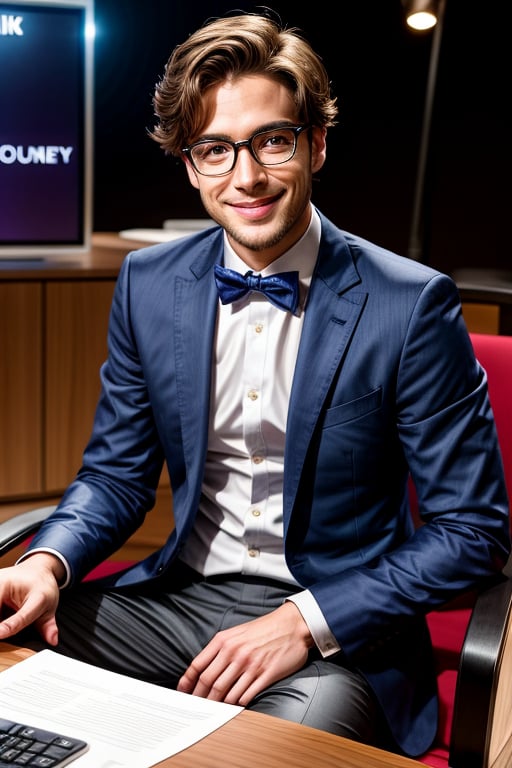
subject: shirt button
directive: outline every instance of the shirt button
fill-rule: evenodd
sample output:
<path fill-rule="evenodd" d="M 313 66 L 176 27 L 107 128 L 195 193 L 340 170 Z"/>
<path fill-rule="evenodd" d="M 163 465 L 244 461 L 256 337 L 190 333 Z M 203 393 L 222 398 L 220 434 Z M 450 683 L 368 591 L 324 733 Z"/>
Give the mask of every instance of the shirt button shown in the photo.
<path fill-rule="evenodd" d="M 258 399 L 258 393 L 256 390 L 252 389 L 253 390 L 249 390 L 248 395 L 249 399 L 253 400 L 254 401 Z"/>
<path fill-rule="evenodd" d="M 251 513 L 254 517 L 259 517 L 261 515 L 261 511 L 258 509 L 253 509 Z"/>
<path fill-rule="evenodd" d="M 248 551 L 248 553 L 249 557 L 254 558 L 258 557 L 259 553 L 259 550 L 255 548 L 250 548 Z"/>
<path fill-rule="evenodd" d="M 262 332 L 263 330 L 263 324 L 261 323 L 257 323 L 255 326 L 255 332 L 258 334 Z"/>
<path fill-rule="evenodd" d="M 255 464 L 259 464 L 263 462 L 264 461 L 264 457 L 260 456 L 253 456 L 252 458 L 252 462 Z"/>

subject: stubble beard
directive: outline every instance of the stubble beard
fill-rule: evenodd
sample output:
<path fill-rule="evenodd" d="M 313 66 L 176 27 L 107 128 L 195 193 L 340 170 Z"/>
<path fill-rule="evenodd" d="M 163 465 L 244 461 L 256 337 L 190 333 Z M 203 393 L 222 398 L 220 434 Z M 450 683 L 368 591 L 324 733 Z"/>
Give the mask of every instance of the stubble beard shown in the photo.
<path fill-rule="evenodd" d="M 278 245 L 288 233 L 292 227 L 294 222 L 287 219 L 280 224 L 280 226 L 267 236 L 255 226 L 253 231 L 248 233 L 231 225 L 225 225 L 224 228 L 231 240 L 246 249 L 256 252 L 260 252 Z"/>
<path fill-rule="evenodd" d="M 212 218 L 216 220 L 219 225 L 223 227 L 230 239 L 235 243 L 248 250 L 258 253 L 276 246 L 281 242 L 292 229 L 302 215 L 305 209 L 309 203 L 308 199 L 301 210 L 296 210 L 290 211 L 282 219 L 277 222 L 277 226 L 268 234 L 265 233 L 265 226 L 261 227 L 256 224 L 251 228 L 247 229 L 239 228 L 227 221 L 220 221 L 213 216 L 211 211 L 207 211 Z"/>

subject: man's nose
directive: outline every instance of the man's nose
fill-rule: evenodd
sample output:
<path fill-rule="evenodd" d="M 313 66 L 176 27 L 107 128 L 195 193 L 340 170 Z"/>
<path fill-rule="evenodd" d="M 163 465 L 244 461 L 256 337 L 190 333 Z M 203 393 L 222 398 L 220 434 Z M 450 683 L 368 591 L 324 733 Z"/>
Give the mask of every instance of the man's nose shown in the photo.
<path fill-rule="evenodd" d="M 260 177 L 265 174 L 265 169 L 255 158 L 252 153 L 248 144 L 244 144 L 243 146 L 239 146 L 237 160 L 233 172 L 236 176 L 238 182 L 244 183 L 246 179 L 251 181 L 256 177 Z"/>

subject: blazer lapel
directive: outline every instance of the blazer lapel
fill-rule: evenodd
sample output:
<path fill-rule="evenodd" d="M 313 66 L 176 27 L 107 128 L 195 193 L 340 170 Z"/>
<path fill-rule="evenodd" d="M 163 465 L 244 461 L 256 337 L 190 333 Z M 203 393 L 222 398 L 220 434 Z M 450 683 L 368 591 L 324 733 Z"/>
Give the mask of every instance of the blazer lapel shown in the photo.
<path fill-rule="evenodd" d="M 222 238 L 213 234 L 212 239 L 203 244 L 201 252 L 190 265 L 190 276 L 177 277 L 175 284 L 175 315 L 173 319 L 175 339 L 175 359 L 178 399 L 182 433 L 182 443 L 185 462 L 191 477 L 190 487 L 199 487 L 207 448 L 212 358 L 218 299 L 217 291 L 213 275 L 213 265 L 222 259 Z M 217 259 L 212 259 L 212 252 L 217 254 Z"/>
<path fill-rule="evenodd" d="M 284 489 L 284 524 L 286 533 L 310 442 L 316 425 L 334 377 L 337 372 L 366 301 L 366 293 L 353 289 L 361 282 L 348 247 L 337 235 L 337 239 L 330 243 L 326 237 L 322 238 L 318 261 L 309 292 L 289 406 L 285 458 Z M 323 222 L 323 232 L 327 228 Z"/>

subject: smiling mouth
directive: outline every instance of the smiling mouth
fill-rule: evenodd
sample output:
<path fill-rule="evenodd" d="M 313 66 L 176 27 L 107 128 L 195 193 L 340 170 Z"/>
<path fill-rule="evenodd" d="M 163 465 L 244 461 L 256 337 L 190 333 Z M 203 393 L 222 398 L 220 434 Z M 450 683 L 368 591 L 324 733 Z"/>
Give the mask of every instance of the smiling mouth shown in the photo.
<path fill-rule="evenodd" d="M 283 193 L 279 193 L 273 196 L 251 202 L 245 201 L 235 202 L 230 204 L 232 207 L 245 212 L 267 210 L 281 198 Z"/>

